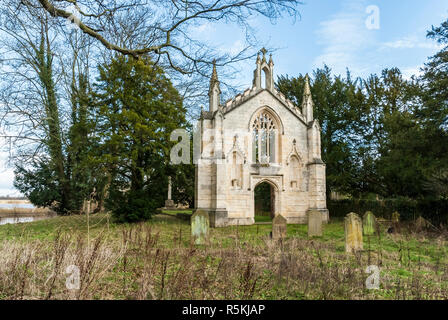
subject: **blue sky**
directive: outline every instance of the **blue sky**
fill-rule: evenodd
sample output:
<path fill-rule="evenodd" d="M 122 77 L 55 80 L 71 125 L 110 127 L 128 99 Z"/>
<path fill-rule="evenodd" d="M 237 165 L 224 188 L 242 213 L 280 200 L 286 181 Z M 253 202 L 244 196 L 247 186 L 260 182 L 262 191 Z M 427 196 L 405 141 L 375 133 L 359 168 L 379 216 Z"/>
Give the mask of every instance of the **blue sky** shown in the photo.
<path fill-rule="evenodd" d="M 257 31 L 256 35 L 261 44 L 277 49 L 273 54 L 276 75 L 287 74 L 293 76 L 311 71 L 326 64 L 337 74 L 345 74 L 347 66 L 354 76 L 367 76 L 372 73 L 380 73 L 383 68 L 399 67 L 407 78 L 417 73 L 427 57 L 435 53 L 439 48 L 434 41 L 426 39 L 426 31 L 433 25 L 439 25 L 448 18 L 448 0 L 430 0 L 426 1 L 416 0 L 344 0 L 340 1 L 330 0 L 307 0 L 300 8 L 301 18 L 295 22 L 286 17 L 275 24 L 260 18 L 252 20 L 252 24 Z M 244 46 L 244 35 L 235 27 L 212 25 L 204 25 L 198 28 L 198 33 L 202 33 L 203 38 L 228 51 L 235 52 Z M 365 10 L 370 6 L 376 6 L 379 10 L 379 29 L 367 29 L 365 21 L 371 15 Z M 251 85 L 253 63 L 244 64 L 239 83 L 244 87 Z"/>
<path fill-rule="evenodd" d="M 426 39 L 426 31 L 433 25 L 438 25 L 448 18 L 448 0 L 442 0 L 365 0 L 344 0 L 340 1 L 330 0 L 308 0 L 300 8 L 301 18 L 294 23 L 291 19 L 285 18 L 272 25 L 267 19 L 257 18 L 251 21 L 261 46 L 277 48 L 273 55 L 276 75 L 285 74 L 292 76 L 311 72 L 325 63 L 337 74 L 344 74 L 347 67 L 354 76 L 365 77 L 372 73 L 380 73 L 383 68 L 399 67 L 406 77 L 416 74 L 427 58 L 437 52 L 439 48 L 435 42 Z M 204 24 L 195 29 L 198 38 L 206 40 L 225 51 L 235 52 L 244 46 L 244 36 L 238 28 L 232 26 Z M 13 173 L 6 165 L 7 154 L 0 153 L 0 195 L 17 194 L 12 187 Z M 241 72 L 235 81 L 244 88 L 250 86 L 252 79 L 253 61 L 240 64 Z M 366 20 L 371 15 L 366 11 L 369 6 L 376 6 L 379 10 L 379 29 L 370 29 L 366 27 Z"/>

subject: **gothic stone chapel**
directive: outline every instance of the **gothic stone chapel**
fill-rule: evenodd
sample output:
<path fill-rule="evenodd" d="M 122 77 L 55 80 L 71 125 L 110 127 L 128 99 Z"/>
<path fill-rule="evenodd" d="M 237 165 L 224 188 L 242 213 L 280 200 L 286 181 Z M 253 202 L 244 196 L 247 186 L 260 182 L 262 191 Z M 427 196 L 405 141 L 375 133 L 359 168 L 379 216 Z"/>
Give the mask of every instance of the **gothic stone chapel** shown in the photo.
<path fill-rule="evenodd" d="M 196 210 L 201 209 L 209 213 L 211 227 L 221 227 L 229 225 L 249 225 L 254 223 L 255 208 L 254 189 L 262 183 L 269 184 L 271 192 L 271 216 L 280 214 L 291 224 L 307 222 L 307 213 L 311 210 L 318 210 L 323 216 L 323 221 L 328 221 L 328 212 L 326 208 L 325 165 L 321 159 L 321 131 L 318 121 L 313 118 L 313 105 L 308 76 L 306 76 L 305 88 L 301 107 L 296 106 L 281 93 L 274 88 L 274 79 L 272 54 L 266 61 L 266 50 L 262 49 L 262 58 L 258 53 L 252 87 L 223 104 L 220 103 L 220 87 L 215 64 L 211 76 L 209 92 L 209 111 L 201 111 L 198 127 L 200 131 L 200 155 L 196 161 L 195 182 L 195 200 Z"/>

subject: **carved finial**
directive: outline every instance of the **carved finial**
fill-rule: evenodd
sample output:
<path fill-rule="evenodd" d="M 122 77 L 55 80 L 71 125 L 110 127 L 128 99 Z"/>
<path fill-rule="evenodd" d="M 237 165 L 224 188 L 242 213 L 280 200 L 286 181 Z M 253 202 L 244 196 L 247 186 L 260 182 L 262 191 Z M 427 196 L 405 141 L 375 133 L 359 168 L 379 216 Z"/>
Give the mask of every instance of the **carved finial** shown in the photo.
<path fill-rule="evenodd" d="M 211 79 L 211 83 L 217 81 L 218 81 L 218 77 L 216 67 L 216 59 L 214 59 L 212 63 L 213 63 L 213 69 Z"/>
<path fill-rule="evenodd" d="M 260 51 L 262 52 L 263 56 L 262 61 L 265 62 L 266 62 L 266 56 L 267 50 L 263 47 Z"/>
<path fill-rule="evenodd" d="M 302 113 L 305 115 L 307 122 L 311 122 L 313 119 L 313 103 L 312 98 L 309 81 L 309 77 L 306 73 L 305 80 L 305 84 L 302 103 Z"/>
<path fill-rule="evenodd" d="M 309 82 L 309 78 L 308 74 L 306 74 L 305 79 L 304 96 L 312 95 L 311 94 L 310 86 Z"/>
<path fill-rule="evenodd" d="M 293 144 L 295 147 L 296 143 L 296 139 L 293 139 Z"/>
<path fill-rule="evenodd" d="M 213 69 L 212 74 L 210 79 L 209 94 L 209 111 L 215 112 L 214 111 L 218 110 L 220 102 L 220 95 L 221 91 L 219 86 L 219 82 L 216 67 L 216 61 L 214 58 L 213 63 Z"/>
<path fill-rule="evenodd" d="M 269 63 L 271 65 L 275 64 L 273 63 L 272 54 L 270 54 Z"/>

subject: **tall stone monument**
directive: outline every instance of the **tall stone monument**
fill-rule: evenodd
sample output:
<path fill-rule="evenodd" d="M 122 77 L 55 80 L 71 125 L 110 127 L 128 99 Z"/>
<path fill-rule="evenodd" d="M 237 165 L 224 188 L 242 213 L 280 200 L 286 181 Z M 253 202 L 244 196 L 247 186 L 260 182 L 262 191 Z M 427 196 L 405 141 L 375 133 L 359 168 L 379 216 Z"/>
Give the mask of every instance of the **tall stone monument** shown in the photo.
<path fill-rule="evenodd" d="M 172 183 L 171 176 L 169 176 L 168 179 L 168 197 L 166 201 L 165 202 L 165 208 L 167 209 L 171 209 L 171 210 L 176 208 L 176 207 L 173 200 L 171 199 L 172 195 Z"/>

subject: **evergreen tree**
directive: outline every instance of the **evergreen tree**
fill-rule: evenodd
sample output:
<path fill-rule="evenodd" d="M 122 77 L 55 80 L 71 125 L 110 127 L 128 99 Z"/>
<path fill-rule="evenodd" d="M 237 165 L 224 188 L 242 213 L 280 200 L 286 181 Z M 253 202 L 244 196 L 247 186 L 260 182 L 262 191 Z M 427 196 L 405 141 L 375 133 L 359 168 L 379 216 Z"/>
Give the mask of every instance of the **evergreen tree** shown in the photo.
<path fill-rule="evenodd" d="M 434 56 L 430 57 L 423 70 L 422 82 L 423 90 L 423 109 L 417 114 L 419 121 L 425 128 L 423 138 L 427 146 L 432 146 L 426 150 L 425 156 L 431 159 L 431 165 L 427 170 L 425 183 L 427 192 L 428 191 L 435 197 L 441 196 L 440 190 L 448 188 L 444 183 L 447 179 L 443 179 L 448 173 L 448 19 L 437 27 L 432 26 L 431 30 L 427 34 L 428 38 L 435 40 L 444 47 L 438 52 Z"/>
<path fill-rule="evenodd" d="M 171 131 L 178 128 L 186 128 L 185 112 L 181 97 L 161 68 L 157 66 L 148 58 L 137 60 L 128 57 L 118 56 L 108 64 L 99 67 L 99 79 L 96 85 L 97 115 L 97 140 L 99 145 L 94 156 L 96 163 L 105 167 L 110 178 L 109 185 L 109 200 L 106 205 L 112 210 L 116 218 L 120 221 L 138 221 L 150 218 L 156 208 L 162 205 L 166 195 L 167 176 L 175 170 L 169 166 L 170 150 L 173 144 L 169 140 Z"/>
<path fill-rule="evenodd" d="M 355 146 L 357 119 L 359 112 L 349 103 L 354 103 L 359 97 L 356 92 L 356 85 L 350 78 L 350 73 L 347 74 L 347 80 L 340 77 L 333 77 L 329 68 L 326 66 L 322 69 L 317 69 L 314 73 L 314 80 L 311 84 L 312 97 L 315 105 L 314 112 L 315 118 L 319 120 L 322 130 L 321 141 L 322 139 L 322 159 L 326 163 L 327 195 L 332 191 L 345 192 L 351 192 L 354 182 L 356 163 L 354 158 Z M 301 105 L 304 86 L 304 76 L 300 75 L 296 78 L 289 78 L 284 76 L 280 76 L 276 84 L 278 89 L 297 105 Z"/>

